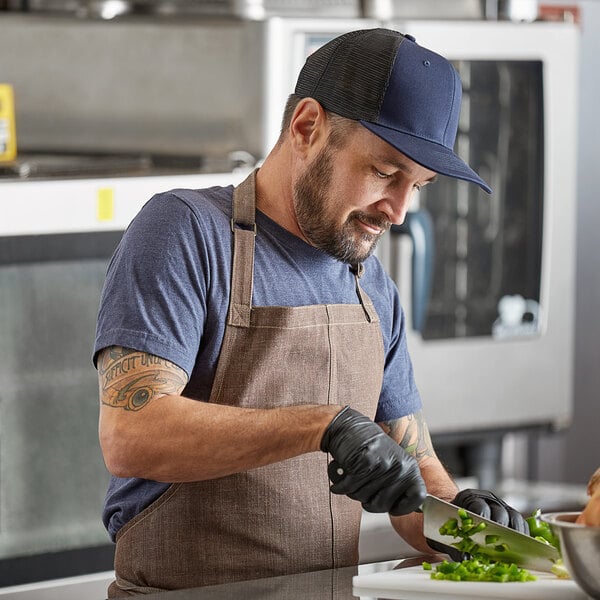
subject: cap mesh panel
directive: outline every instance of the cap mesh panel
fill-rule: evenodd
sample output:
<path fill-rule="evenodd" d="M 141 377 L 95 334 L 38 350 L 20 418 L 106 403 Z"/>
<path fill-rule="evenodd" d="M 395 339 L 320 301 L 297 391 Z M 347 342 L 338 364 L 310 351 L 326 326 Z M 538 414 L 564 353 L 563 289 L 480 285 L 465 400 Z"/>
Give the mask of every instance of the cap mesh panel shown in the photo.
<path fill-rule="evenodd" d="M 319 101 L 325 109 L 350 119 L 359 120 L 375 121 L 378 116 L 398 47 L 404 38 L 401 34 L 384 30 L 363 30 L 345 34 L 331 41 L 309 57 L 298 78 L 295 93 L 301 97 L 312 97 Z M 377 39 L 377 49 L 373 51 L 373 39 L 376 35 Z"/>

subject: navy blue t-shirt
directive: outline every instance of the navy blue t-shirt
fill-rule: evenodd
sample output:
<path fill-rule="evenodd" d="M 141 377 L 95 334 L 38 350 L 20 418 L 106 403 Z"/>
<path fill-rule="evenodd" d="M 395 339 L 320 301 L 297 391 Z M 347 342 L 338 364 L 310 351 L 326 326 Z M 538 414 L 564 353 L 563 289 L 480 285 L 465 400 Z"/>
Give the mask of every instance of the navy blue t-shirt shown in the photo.
<path fill-rule="evenodd" d="M 229 186 L 197 190 L 175 190 L 154 196 L 142 209 L 127 229 L 110 263 L 100 303 L 93 362 L 101 349 L 115 344 L 156 355 L 169 360 L 185 370 L 190 379 L 182 395 L 201 400 L 209 399 L 226 322 L 230 290 L 232 239 L 230 224 L 233 187 Z M 311 246 L 257 210 L 253 299 L 254 306 L 289 306 L 358 303 L 354 277 L 348 265 Z M 414 382 L 412 367 L 406 346 L 404 316 L 397 289 L 375 256 L 365 260 L 361 285 L 373 302 L 379 316 L 386 360 L 383 382 L 375 420 L 379 422 L 399 418 L 421 409 L 421 401 Z M 106 497 L 103 519 L 112 539 L 120 528 L 165 491 L 169 484 L 140 479 L 125 479 L 112 477 Z"/>

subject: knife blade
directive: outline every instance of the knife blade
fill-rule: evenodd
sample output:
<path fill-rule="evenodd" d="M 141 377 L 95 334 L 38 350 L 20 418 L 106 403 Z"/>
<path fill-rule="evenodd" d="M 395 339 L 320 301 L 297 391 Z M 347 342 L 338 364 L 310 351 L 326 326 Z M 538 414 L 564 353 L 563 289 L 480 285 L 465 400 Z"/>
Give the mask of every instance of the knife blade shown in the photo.
<path fill-rule="evenodd" d="M 558 551 L 554 546 L 541 542 L 530 536 L 499 524 L 470 511 L 465 511 L 473 520 L 473 524 L 486 523 L 486 528 L 470 537 L 479 545 L 478 553 L 484 554 L 494 560 L 512 563 L 524 568 L 541 571 L 550 572 L 554 563 L 560 556 Z M 450 519 L 459 519 L 458 514 L 459 507 L 434 496 L 427 495 L 421 509 L 424 516 L 424 531 L 425 537 L 449 546 L 461 539 L 439 533 L 440 527 Z M 485 537 L 490 535 L 498 536 L 498 541 L 487 545 Z M 504 543 L 508 548 L 500 551 L 496 547 Z"/>

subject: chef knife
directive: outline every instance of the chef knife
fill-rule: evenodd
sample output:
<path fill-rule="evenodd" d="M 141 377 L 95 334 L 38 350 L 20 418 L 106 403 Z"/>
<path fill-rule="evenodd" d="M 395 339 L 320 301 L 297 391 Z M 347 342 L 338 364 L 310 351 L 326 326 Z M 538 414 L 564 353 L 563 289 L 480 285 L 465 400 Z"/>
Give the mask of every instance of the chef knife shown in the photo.
<path fill-rule="evenodd" d="M 472 518 L 473 524 L 486 523 L 486 528 L 470 537 L 479 545 L 478 553 L 484 554 L 491 559 L 504 562 L 513 563 L 521 567 L 535 570 L 549 572 L 555 562 L 559 557 L 559 552 L 555 547 L 537 540 L 529 535 L 523 534 L 469 511 L 464 511 Z M 460 541 L 460 538 L 440 534 L 439 528 L 450 519 L 461 519 L 458 515 L 459 507 L 428 494 L 421 508 L 424 516 L 424 533 L 425 537 L 448 546 Z M 486 536 L 497 536 L 495 543 L 486 544 Z"/>

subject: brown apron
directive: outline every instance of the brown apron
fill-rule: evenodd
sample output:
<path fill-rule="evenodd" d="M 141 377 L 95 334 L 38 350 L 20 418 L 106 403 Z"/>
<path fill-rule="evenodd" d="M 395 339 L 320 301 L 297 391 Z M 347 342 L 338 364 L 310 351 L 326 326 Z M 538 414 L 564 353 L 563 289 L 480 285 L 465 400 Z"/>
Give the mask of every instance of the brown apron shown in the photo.
<path fill-rule="evenodd" d="M 327 473 L 328 456 L 321 452 L 313 452 L 259 468 L 208 481 L 174 484 L 157 500 L 121 528 L 117 536 L 115 560 L 116 580 L 109 589 L 110 598 L 348 566 L 357 563 L 361 505 L 344 496 L 330 494 Z M 384 362 L 382 338 L 375 307 L 361 288 L 355 273 L 358 304 L 287 307 L 255 307 L 251 306 L 255 234 L 255 172 L 234 190 L 232 227 L 234 243 L 230 304 L 225 333 L 210 399 L 212 403 L 258 408 L 266 408 L 312 404 L 347 404 L 373 418 L 380 393 Z"/>

